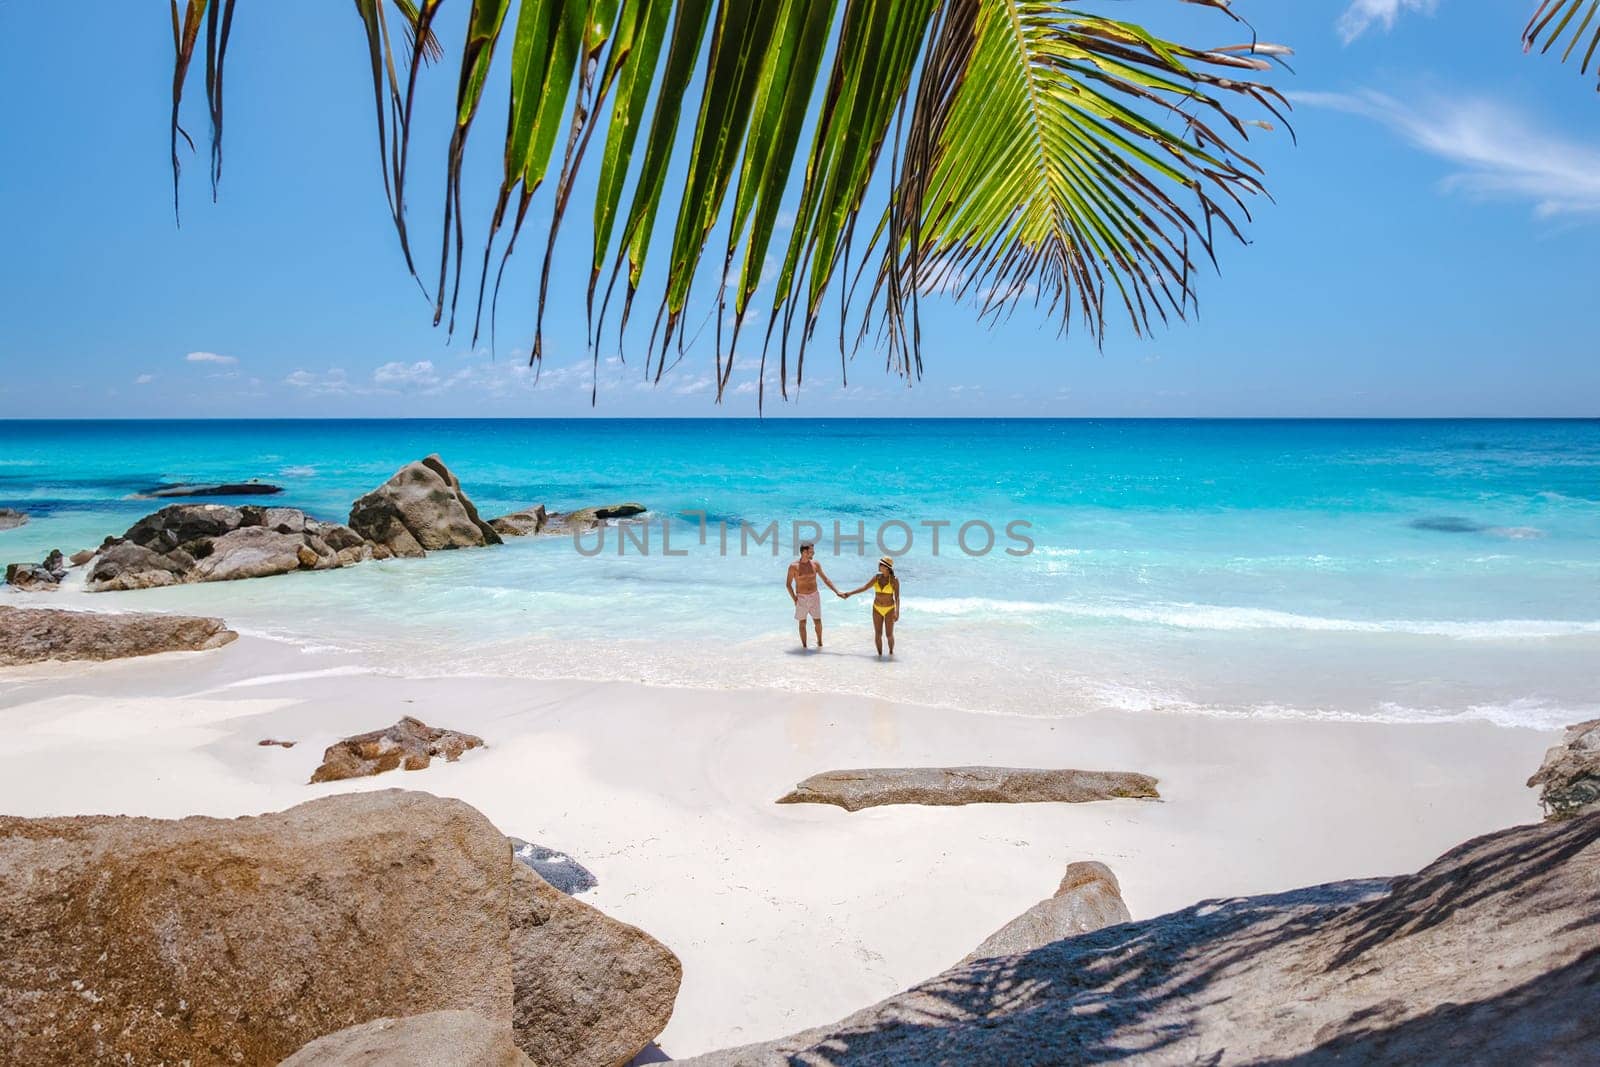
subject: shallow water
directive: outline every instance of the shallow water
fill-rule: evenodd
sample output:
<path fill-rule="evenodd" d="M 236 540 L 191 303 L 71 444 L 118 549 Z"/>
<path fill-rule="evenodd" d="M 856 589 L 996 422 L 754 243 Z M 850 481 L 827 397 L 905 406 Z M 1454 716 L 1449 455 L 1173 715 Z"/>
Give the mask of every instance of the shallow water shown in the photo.
<path fill-rule="evenodd" d="M 342 520 L 351 501 L 411 459 L 439 451 L 486 516 L 542 502 L 556 509 L 629 499 L 651 506 L 647 556 L 610 534 L 600 555 L 584 556 L 570 538 L 521 539 L 503 547 L 250 582 L 56 599 L 91 606 L 216 612 L 240 628 L 313 646 L 352 649 L 387 671 L 632 679 L 686 685 L 831 689 L 1014 714 L 1057 715 L 1109 707 L 1155 712 L 1423 721 L 1475 717 L 1509 725 L 1554 726 L 1600 711 L 1600 421 L 1337 421 L 549 420 L 541 421 L 0 422 L 0 504 L 30 511 L 30 525 L 0 534 L 0 557 L 9 562 L 96 544 L 160 504 L 133 496 L 161 482 L 265 479 L 287 490 L 267 501 Z M 821 561 L 842 587 L 870 577 L 880 528 L 899 561 L 906 602 L 896 663 L 872 657 L 867 599 L 826 603 L 828 651 L 798 656 L 783 575 L 797 520 L 820 526 Z M 995 530 L 995 548 L 981 557 L 962 550 L 956 532 L 969 521 Z M 833 525 L 867 538 L 834 554 Z M 777 522 L 777 546 L 747 539 Z M 935 556 L 927 523 L 945 522 Z M 965 543 L 981 549 L 984 527 L 973 525 Z M 704 545 L 694 511 L 710 517 Z"/>

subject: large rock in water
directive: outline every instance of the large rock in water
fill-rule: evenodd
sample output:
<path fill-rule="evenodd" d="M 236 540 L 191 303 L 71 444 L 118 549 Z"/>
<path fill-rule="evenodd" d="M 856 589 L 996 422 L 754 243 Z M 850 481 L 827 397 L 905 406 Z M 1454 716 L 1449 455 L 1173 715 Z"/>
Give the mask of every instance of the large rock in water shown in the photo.
<path fill-rule="evenodd" d="M 504 838 L 482 815 L 463 803 L 418 793 L 387 791 L 322 798 L 277 814 L 230 820 L 194 817 L 173 821 L 107 816 L 35 819 L 0 817 L 0 1063 L 18 1065 L 122 1063 L 275 1064 L 313 1039 L 368 1020 L 453 1009 L 472 1011 L 504 1029 L 511 1025 L 510 854 Z"/>
<path fill-rule="evenodd" d="M 669 949 L 636 927 L 616 920 L 554 888 L 523 864 L 515 863 L 512 877 L 511 942 L 513 977 L 513 1025 L 516 1043 L 540 1067 L 617 1067 L 635 1056 L 659 1035 L 669 1021 L 682 976 L 681 963 Z"/>
<path fill-rule="evenodd" d="M 377 1019 L 318 1038 L 284 1061 L 279 1067 L 529 1067 L 533 1062 L 515 1046 L 509 1029 L 495 1025 L 475 1013 L 463 1011 L 440 1011 L 402 1018 Z"/>
<path fill-rule="evenodd" d="M 351 565 L 374 557 L 373 549 L 349 527 L 311 519 L 298 509 L 254 506 L 236 507 L 211 504 L 175 504 L 139 519 L 120 539 L 112 539 L 93 557 L 85 586 L 91 591 L 139 589 L 191 582 L 206 582 L 270 576 L 301 570 L 323 570 Z"/>
<path fill-rule="evenodd" d="M 235 640 L 238 635 L 217 618 L 141 613 L 108 614 L 47 609 L 0 607 L 0 667 L 49 660 L 103 660 L 177 651 L 194 651 L 219 647 Z"/>
<path fill-rule="evenodd" d="M 383 545 L 396 556 L 419 557 L 432 550 L 502 544 L 501 536 L 481 518 L 455 476 L 436 454 L 403 467 L 381 487 L 358 499 L 351 508 L 348 526 L 370 542 Z"/>
<path fill-rule="evenodd" d="M 1157 779 L 1140 773 L 988 767 L 960 767 L 952 768 L 887 768 L 831 771 L 809 777 L 776 802 L 781 803 L 829 803 L 853 812 L 867 807 L 898 804 L 953 805 L 984 803 L 1083 802 L 1120 798 L 1158 798 Z"/>
<path fill-rule="evenodd" d="M 1417 874 L 1396 879 L 1339 883 L 1270 896 L 1211 901 L 1156 919 L 1114 926 L 1020 954 L 968 962 L 835 1024 L 780 1040 L 679 1061 L 704 1067 L 897 1064 L 1028 1065 L 1110 1062 L 1147 1065 L 1276 1063 L 1317 1064 L 1568 1064 L 1600 1062 L 1600 814 L 1489 834 L 1452 850 Z"/>
<path fill-rule="evenodd" d="M 143 490 L 139 495 L 154 498 L 178 498 L 212 496 L 271 495 L 282 493 L 282 487 L 253 480 L 248 482 L 203 484 L 189 483 L 175 483 L 165 484 Z"/>
<path fill-rule="evenodd" d="M 1061 882 L 1053 896 L 1035 905 L 994 933 L 965 958 L 963 962 L 1027 952 L 1063 938 L 1080 935 L 1132 920 L 1120 893 L 1120 886 L 1109 868 L 1099 862 L 1076 862 L 1069 865 Z"/>
<path fill-rule="evenodd" d="M 1542 787 L 1540 797 L 1548 818 L 1561 819 L 1584 813 L 1600 811 L 1600 718 L 1569 726 L 1566 730 L 1562 743 L 1549 749 L 1540 768 L 1528 781 L 1528 787 Z"/>
<path fill-rule="evenodd" d="M 482 739 L 475 736 L 431 727 L 407 715 L 390 727 L 344 739 L 325 749 L 323 763 L 312 773 L 310 784 L 374 775 L 403 766 L 407 770 L 419 770 L 428 767 L 433 757 L 444 756 L 448 762 L 454 762 L 466 751 L 484 745 Z"/>
<path fill-rule="evenodd" d="M 0 508 L 0 530 L 7 530 L 25 525 L 28 521 L 28 514 L 12 508 Z"/>

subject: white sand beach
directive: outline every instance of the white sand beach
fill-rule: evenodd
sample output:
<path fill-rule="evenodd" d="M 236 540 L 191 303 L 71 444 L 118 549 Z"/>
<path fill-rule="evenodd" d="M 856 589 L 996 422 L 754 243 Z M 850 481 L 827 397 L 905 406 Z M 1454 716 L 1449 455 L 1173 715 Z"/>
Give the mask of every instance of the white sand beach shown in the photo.
<path fill-rule="evenodd" d="M 483 677 L 415 678 L 370 673 L 353 659 L 248 637 L 220 650 L 100 664 L 53 664 L 0 671 L 0 812 L 29 816 L 117 813 L 166 817 L 258 814 L 335 792 L 403 787 L 461 798 L 480 809 L 504 832 L 568 852 L 600 880 L 583 899 L 656 935 L 683 959 L 683 986 L 660 1048 L 673 1057 L 768 1038 L 835 1019 L 941 970 L 1054 888 L 1067 862 L 1094 858 L 1114 868 L 1134 918 L 1150 917 L 1206 898 L 1273 891 L 1331 880 L 1409 872 L 1470 836 L 1540 817 L 1537 800 L 1523 784 L 1555 734 L 1476 722 L 1421 725 L 1287 721 L 1125 713 L 1046 718 L 977 714 L 862 698 L 754 690 L 680 690 L 640 685 Z M 834 807 L 772 803 L 804 776 L 844 767 L 966 764 L 1137 770 L 1160 777 L 1162 802 L 877 808 L 851 814 Z M 403 715 L 482 736 L 488 747 L 419 771 L 317 786 L 305 784 L 326 746 L 341 737 L 386 726 Z M 292 749 L 259 746 L 265 738 L 296 741 Z"/>

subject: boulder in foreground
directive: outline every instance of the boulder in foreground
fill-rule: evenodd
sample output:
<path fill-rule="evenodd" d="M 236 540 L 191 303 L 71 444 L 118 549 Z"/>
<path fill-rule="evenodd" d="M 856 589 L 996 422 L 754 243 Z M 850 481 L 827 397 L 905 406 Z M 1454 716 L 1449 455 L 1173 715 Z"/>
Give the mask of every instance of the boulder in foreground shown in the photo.
<path fill-rule="evenodd" d="M 1541 787 L 1540 799 L 1549 819 L 1560 819 L 1600 810 L 1600 718 L 1568 727 L 1561 743 L 1548 750 L 1540 768 L 1528 781 L 1528 787 Z"/>
<path fill-rule="evenodd" d="M 110 816 L 0 820 L 0 1063 L 23 1065 L 116 1063 L 275 1064 L 319 1036 L 374 1019 L 456 1009 L 475 1012 L 502 1028 L 510 1026 L 509 851 L 504 838 L 482 815 L 463 803 L 419 793 L 384 791 L 322 798 L 276 814 L 232 820 L 194 817 L 174 821 Z"/>
<path fill-rule="evenodd" d="M 1055 895 L 1035 905 L 994 933 L 965 958 L 963 962 L 1027 952 L 1063 938 L 1076 936 L 1130 921 L 1131 916 L 1121 895 L 1119 883 L 1110 869 L 1099 862 L 1076 862 L 1069 865 Z"/>
<path fill-rule="evenodd" d="M 475 736 L 431 727 L 407 715 L 390 727 L 340 740 L 325 750 L 323 762 L 314 772 L 310 784 L 374 775 L 403 766 L 407 770 L 425 769 L 437 755 L 453 763 L 466 751 L 484 745 L 482 739 Z"/>
<path fill-rule="evenodd" d="M 380 1018 L 318 1038 L 282 1062 L 281 1067 L 526 1067 L 532 1063 L 516 1046 L 507 1027 L 497 1026 L 473 1012 L 455 1010 L 426 1013 L 402 1018 Z"/>
<path fill-rule="evenodd" d="M 368 541 L 384 546 L 396 556 L 419 557 L 434 550 L 502 544 L 501 535 L 482 519 L 455 476 L 436 454 L 405 466 L 381 486 L 354 502 L 349 517 L 349 526 Z"/>
<path fill-rule="evenodd" d="M 0 508 L 0 530 L 7 530 L 25 525 L 28 521 L 28 514 L 12 508 Z"/>
<path fill-rule="evenodd" d="M 951 768 L 886 768 L 830 771 L 807 778 L 777 803 L 829 803 L 853 812 L 868 807 L 899 804 L 952 805 L 983 803 L 1085 802 L 1118 798 L 1158 798 L 1157 779 L 1140 773 L 988 767 L 959 767 Z"/>
<path fill-rule="evenodd" d="M 217 618 L 141 613 L 108 614 L 47 609 L 0 607 L 0 666 L 55 660 L 105 660 L 176 651 L 196 651 L 219 647 L 234 641 L 238 635 Z"/>
<path fill-rule="evenodd" d="M 677 956 L 651 936 L 559 891 L 521 863 L 514 863 L 512 876 L 511 941 L 513 980 L 513 1026 L 517 1045 L 542 1067 L 614 1067 L 634 1057 L 661 1033 L 671 1016 L 683 973 Z"/>
<path fill-rule="evenodd" d="M 898 1064 L 1029 1065 L 1110 1062 L 1143 1065 L 1278 1063 L 1475 1065 L 1592 1063 L 1600 1060 L 1600 1012 L 1594 1011 L 1600 969 L 1600 814 L 1493 833 L 1457 847 L 1417 874 L 1396 879 L 1339 883 L 1270 896 L 1206 902 L 1156 919 L 1114 926 L 1020 954 L 968 962 L 839 1022 L 781 1040 L 680 1061 L 700 1067 L 753 1067 Z"/>

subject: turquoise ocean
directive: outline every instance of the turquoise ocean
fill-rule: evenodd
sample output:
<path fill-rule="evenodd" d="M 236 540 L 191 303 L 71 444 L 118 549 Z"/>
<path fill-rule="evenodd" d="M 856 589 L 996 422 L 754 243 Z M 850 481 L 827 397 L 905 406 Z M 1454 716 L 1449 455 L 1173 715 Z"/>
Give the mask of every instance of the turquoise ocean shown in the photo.
<path fill-rule="evenodd" d="M 1425 722 L 1470 719 L 1547 728 L 1600 714 L 1600 421 L 539 420 L 0 422 L 0 504 L 29 511 L 31 523 L 0 534 L 0 562 L 93 546 L 161 504 L 137 496 L 157 483 L 265 480 L 286 490 L 267 501 L 343 522 L 351 501 L 412 459 L 439 452 L 486 517 L 540 503 L 556 510 L 626 500 L 648 505 L 650 523 L 619 548 L 619 536 L 526 538 L 495 548 L 252 581 L 121 593 L 0 594 L 0 603 L 218 613 L 240 630 L 315 650 L 340 650 L 361 669 L 432 675 L 490 674 L 857 693 L 1004 714 L 1064 716 L 1093 711 Z M 822 564 L 840 586 L 863 584 L 883 546 L 898 556 L 905 601 L 896 662 L 872 656 L 867 600 L 826 601 L 827 651 L 800 656 L 783 578 L 796 524 L 819 537 Z M 834 525 L 866 542 L 834 544 Z"/>

